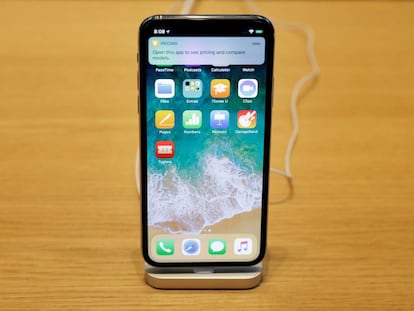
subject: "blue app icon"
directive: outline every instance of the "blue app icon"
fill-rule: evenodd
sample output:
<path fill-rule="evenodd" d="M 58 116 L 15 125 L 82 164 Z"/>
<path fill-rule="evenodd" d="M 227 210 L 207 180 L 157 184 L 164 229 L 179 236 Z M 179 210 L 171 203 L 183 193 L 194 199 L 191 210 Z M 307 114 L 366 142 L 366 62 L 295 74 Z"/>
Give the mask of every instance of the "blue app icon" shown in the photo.
<path fill-rule="evenodd" d="M 185 79 L 183 82 L 183 96 L 187 98 L 198 98 L 202 96 L 202 81 L 199 79 Z"/>
<path fill-rule="evenodd" d="M 216 129 L 224 129 L 228 128 L 229 124 L 229 112 L 226 110 L 212 110 L 210 114 L 210 124 L 211 128 Z"/>
<path fill-rule="evenodd" d="M 174 97 L 175 93 L 175 83 L 173 79 L 157 79 L 155 82 L 155 94 L 157 98 L 170 98 Z"/>
<path fill-rule="evenodd" d="M 182 253 L 185 255 L 198 255 L 200 252 L 200 240 L 198 239 L 184 239 L 182 243 Z"/>

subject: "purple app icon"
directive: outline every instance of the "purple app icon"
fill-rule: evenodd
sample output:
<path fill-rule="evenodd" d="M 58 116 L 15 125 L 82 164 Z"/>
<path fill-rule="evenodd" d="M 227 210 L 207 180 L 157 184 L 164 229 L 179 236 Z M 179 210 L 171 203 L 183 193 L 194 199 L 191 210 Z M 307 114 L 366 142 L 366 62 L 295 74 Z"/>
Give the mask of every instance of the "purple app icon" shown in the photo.
<path fill-rule="evenodd" d="M 238 96 L 241 98 L 254 98 L 257 96 L 258 92 L 258 81 L 255 79 L 240 79 L 238 83 Z"/>
<path fill-rule="evenodd" d="M 212 110 L 210 114 L 210 124 L 211 128 L 216 129 L 224 129 L 228 128 L 229 124 L 229 112 L 226 110 Z"/>

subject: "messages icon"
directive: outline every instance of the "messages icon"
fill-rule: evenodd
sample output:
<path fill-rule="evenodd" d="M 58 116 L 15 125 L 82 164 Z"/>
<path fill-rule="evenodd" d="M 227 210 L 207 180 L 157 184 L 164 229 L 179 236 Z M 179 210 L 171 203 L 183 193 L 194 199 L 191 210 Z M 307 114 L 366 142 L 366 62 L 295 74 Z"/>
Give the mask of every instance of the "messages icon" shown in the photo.
<path fill-rule="evenodd" d="M 210 239 L 209 242 L 208 251 L 210 255 L 222 255 L 226 253 L 226 240 L 217 238 L 218 239 Z"/>

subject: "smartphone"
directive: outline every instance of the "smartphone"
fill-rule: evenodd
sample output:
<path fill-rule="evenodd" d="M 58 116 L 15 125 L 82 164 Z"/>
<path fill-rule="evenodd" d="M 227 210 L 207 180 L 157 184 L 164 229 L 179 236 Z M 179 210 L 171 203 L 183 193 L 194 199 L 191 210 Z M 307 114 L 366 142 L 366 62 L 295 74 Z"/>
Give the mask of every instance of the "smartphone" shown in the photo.
<path fill-rule="evenodd" d="M 274 29 L 270 21 L 264 17 L 253 15 L 195 15 L 191 16 L 173 15 L 158 15 L 147 18 L 141 25 L 139 31 L 139 92 L 142 224 L 142 248 L 145 262 L 156 267 L 189 266 L 244 266 L 258 264 L 265 255 L 268 193 L 274 42 Z"/>

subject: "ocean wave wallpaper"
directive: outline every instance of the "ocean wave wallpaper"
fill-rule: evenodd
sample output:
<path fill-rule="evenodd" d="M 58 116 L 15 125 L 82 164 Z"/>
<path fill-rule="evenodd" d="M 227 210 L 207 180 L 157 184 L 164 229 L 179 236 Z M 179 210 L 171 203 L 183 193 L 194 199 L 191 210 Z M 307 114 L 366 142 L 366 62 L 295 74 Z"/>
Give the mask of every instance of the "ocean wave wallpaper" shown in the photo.
<path fill-rule="evenodd" d="M 149 66 L 147 73 L 147 108 L 146 112 L 147 124 L 146 128 L 147 134 L 148 226 L 159 229 L 166 233 L 197 234 L 202 232 L 203 228 L 216 224 L 223 220 L 261 207 L 262 202 L 265 113 L 265 66 L 247 66 L 229 66 L 227 71 L 212 70 L 213 66 L 199 66 L 194 70 L 187 70 L 187 66 L 175 66 L 165 72 L 159 72 L 155 66 Z"/>

